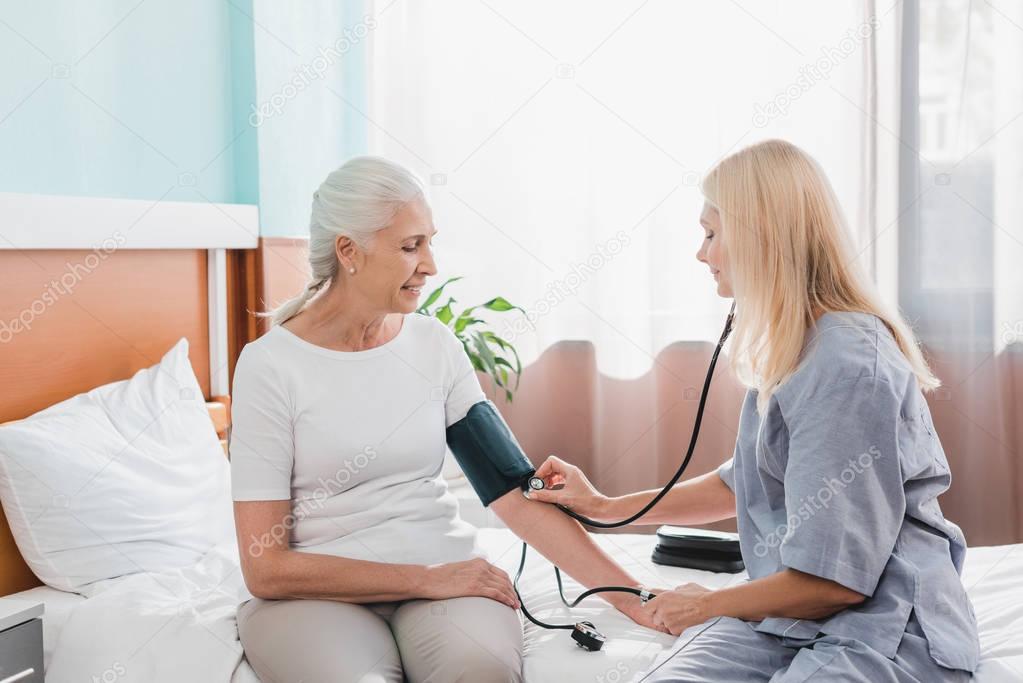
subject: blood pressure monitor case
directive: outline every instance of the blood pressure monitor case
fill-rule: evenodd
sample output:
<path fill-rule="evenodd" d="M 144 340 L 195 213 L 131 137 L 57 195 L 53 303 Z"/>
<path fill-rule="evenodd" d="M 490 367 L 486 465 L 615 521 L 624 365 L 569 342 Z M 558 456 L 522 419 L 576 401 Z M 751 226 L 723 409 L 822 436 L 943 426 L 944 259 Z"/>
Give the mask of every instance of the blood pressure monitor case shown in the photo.
<path fill-rule="evenodd" d="M 738 534 L 674 526 L 661 526 L 657 532 L 657 544 L 653 552 L 652 561 L 658 564 L 683 567 L 717 572 L 736 573 L 744 570 Z"/>

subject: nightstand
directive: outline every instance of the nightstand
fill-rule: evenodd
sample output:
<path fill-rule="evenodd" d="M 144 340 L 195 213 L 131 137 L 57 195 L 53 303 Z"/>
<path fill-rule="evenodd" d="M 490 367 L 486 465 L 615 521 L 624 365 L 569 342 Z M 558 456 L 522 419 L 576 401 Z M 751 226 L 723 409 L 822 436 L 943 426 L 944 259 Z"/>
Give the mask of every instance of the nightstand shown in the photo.
<path fill-rule="evenodd" d="M 44 608 L 43 603 L 13 598 L 0 598 L 0 683 L 44 683 L 42 619 Z"/>

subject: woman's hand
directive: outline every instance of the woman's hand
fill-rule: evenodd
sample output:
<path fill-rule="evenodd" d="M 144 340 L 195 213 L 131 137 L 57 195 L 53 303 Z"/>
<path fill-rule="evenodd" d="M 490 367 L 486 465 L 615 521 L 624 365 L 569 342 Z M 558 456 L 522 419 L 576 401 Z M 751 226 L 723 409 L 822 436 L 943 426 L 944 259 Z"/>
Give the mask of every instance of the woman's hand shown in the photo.
<path fill-rule="evenodd" d="M 532 500 L 562 505 L 581 515 L 598 520 L 605 514 L 609 499 L 594 488 L 580 469 L 563 461 L 552 454 L 536 471 L 535 476 L 543 479 L 546 487 L 541 491 L 530 490 L 528 497 Z M 561 487 L 556 489 L 551 487 Z"/>
<path fill-rule="evenodd" d="M 515 609 L 519 609 L 519 602 L 508 574 L 480 557 L 466 561 L 428 566 L 426 570 L 426 579 L 424 583 L 424 598 L 436 600 L 470 596 L 486 597 L 505 604 Z"/>
<path fill-rule="evenodd" d="M 678 586 L 675 590 L 658 594 L 644 606 L 643 610 L 648 613 L 655 626 L 677 636 L 691 626 L 702 623 L 714 615 L 709 614 L 706 605 L 706 597 L 714 592 L 693 582 Z"/>
<path fill-rule="evenodd" d="M 616 608 L 640 626 L 665 633 L 670 632 L 664 625 L 656 622 L 653 610 L 648 609 L 638 598 L 631 596 L 618 598 L 610 597 L 614 594 L 605 594 L 607 600 L 613 604 Z M 652 594 L 659 595 L 663 592 L 669 592 L 668 589 L 649 589 Z"/>

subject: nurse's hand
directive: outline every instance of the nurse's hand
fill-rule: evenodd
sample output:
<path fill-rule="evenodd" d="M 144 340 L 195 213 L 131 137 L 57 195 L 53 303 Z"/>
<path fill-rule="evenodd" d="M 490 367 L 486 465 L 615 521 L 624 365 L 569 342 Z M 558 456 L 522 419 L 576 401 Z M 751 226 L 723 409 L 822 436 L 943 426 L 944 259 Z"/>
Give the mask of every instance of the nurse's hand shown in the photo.
<path fill-rule="evenodd" d="M 562 505 L 586 517 L 599 520 L 605 514 L 609 499 L 594 488 L 585 475 L 579 468 L 563 461 L 552 454 L 536 471 L 535 476 L 545 480 L 545 489 L 539 491 L 529 490 L 529 499 Z"/>
<path fill-rule="evenodd" d="M 678 586 L 675 590 L 658 594 L 642 608 L 649 613 L 652 621 L 657 627 L 662 627 L 676 637 L 691 626 L 703 623 L 713 615 L 707 614 L 705 598 L 713 591 L 697 584 L 689 583 Z"/>
<path fill-rule="evenodd" d="M 668 629 L 662 624 L 655 621 L 653 610 L 648 609 L 634 596 L 605 594 L 605 598 L 621 612 L 627 616 L 638 625 L 668 634 Z M 663 589 L 650 588 L 649 590 L 656 595 L 669 590 Z"/>
<path fill-rule="evenodd" d="M 506 572 L 481 558 L 476 558 L 470 560 L 429 566 L 425 568 L 424 598 L 435 600 L 472 596 L 485 597 L 505 604 L 514 609 L 519 609 L 519 603 L 511 580 Z"/>

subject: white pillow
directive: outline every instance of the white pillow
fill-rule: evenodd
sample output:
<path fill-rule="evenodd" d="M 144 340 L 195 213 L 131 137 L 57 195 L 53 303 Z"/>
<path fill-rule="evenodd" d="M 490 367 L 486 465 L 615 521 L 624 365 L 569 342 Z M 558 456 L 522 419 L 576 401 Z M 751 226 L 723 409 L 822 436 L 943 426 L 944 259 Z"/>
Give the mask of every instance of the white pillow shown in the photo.
<path fill-rule="evenodd" d="M 143 571 L 159 571 L 193 565 L 214 545 L 234 537 L 228 465 L 188 358 L 188 341 L 182 337 L 157 365 L 137 372 L 131 379 L 105 385 L 50 407 L 21 421 L 0 427 L 0 500 L 18 546 L 28 565 L 43 582 L 57 589 L 78 592 L 93 582 Z"/>

